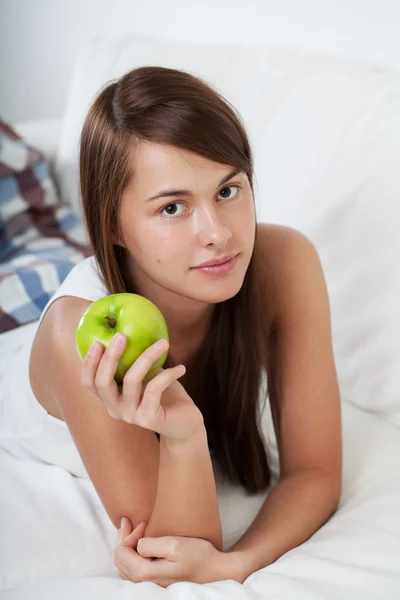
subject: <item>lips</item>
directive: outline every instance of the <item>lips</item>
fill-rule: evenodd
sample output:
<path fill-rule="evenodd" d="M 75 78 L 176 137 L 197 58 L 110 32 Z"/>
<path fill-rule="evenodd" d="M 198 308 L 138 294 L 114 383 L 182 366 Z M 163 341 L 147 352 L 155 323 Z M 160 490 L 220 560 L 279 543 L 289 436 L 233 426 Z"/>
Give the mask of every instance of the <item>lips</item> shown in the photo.
<path fill-rule="evenodd" d="M 217 258 L 207 262 L 200 264 L 192 268 L 197 268 L 210 267 L 220 265 L 225 263 L 233 259 L 238 254 L 230 254 L 232 255 L 228 255 L 221 257 L 218 260 Z"/>
<path fill-rule="evenodd" d="M 213 276 L 222 276 L 232 272 L 235 268 L 239 254 L 238 254 L 229 260 L 223 263 L 216 265 L 201 267 L 194 268 L 195 271 L 204 275 Z"/>

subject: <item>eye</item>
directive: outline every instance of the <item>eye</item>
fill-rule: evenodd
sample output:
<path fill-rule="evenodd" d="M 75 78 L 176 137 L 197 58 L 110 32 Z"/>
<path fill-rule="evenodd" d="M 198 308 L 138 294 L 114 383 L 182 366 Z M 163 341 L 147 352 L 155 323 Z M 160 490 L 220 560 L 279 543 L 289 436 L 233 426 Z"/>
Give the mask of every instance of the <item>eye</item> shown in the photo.
<path fill-rule="evenodd" d="M 161 209 L 160 213 L 161 215 L 164 211 L 180 204 L 182 205 L 184 203 L 180 202 L 175 202 L 168 204 L 168 205 Z M 172 213 L 168 213 L 169 216 L 166 218 L 176 218 L 180 214 L 182 213 L 175 214 L 177 213 L 170 214 Z"/>
<path fill-rule="evenodd" d="M 234 185 L 230 185 L 232 186 L 228 186 L 222 189 L 220 193 L 224 191 L 225 190 L 232 188 L 235 188 L 239 191 L 234 195 L 236 196 L 228 196 L 228 199 L 236 197 L 240 192 L 240 186 Z M 227 199 L 227 197 L 224 198 Z"/>
<path fill-rule="evenodd" d="M 235 198 L 239 195 L 241 187 L 237 185 L 230 185 L 232 186 L 227 186 L 221 190 L 220 194 L 225 190 L 227 190 L 231 188 L 235 188 L 238 190 L 234 196 L 230 196 L 226 197 L 226 196 L 222 199 L 231 199 Z M 181 202 L 173 202 L 165 206 L 160 210 L 159 214 L 163 214 L 166 210 L 178 205 L 183 205 L 183 203 Z M 181 215 L 183 211 L 180 213 L 175 213 L 175 211 L 172 215 L 170 212 L 164 214 L 168 214 L 167 218 L 172 219 L 176 218 Z"/>

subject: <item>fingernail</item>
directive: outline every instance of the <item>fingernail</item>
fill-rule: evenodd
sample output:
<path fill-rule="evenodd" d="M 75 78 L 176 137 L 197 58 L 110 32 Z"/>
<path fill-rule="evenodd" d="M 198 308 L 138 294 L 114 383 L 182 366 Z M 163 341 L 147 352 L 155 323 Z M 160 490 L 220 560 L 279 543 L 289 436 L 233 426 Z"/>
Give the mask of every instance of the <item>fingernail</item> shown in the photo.
<path fill-rule="evenodd" d="M 124 337 L 122 334 L 118 333 L 113 337 L 112 341 L 112 345 L 114 346 L 118 346 L 123 341 Z"/>
<path fill-rule="evenodd" d="M 124 525 L 124 517 L 122 517 L 121 520 L 120 524 L 121 528 L 122 529 Z"/>
<path fill-rule="evenodd" d="M 165 346 L 166 342 L 166 340 L 164 339 L 162 339 L 158 341 L 154 346 L 155 349 L 161 349 Z"/>
<path fill-rule="evenodd" d="M 88 353 L 90 356 L 94 356 L 96 354 L 98 345 L 97 344 L 96 342 L 93 342 L 89 349 Z"/>

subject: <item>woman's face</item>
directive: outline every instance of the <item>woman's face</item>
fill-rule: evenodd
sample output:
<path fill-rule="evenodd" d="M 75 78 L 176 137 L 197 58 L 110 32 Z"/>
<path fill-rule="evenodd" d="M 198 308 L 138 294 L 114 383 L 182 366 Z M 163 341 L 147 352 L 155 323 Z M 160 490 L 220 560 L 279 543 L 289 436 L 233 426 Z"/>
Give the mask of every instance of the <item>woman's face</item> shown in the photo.
<path fill-rule="evenodd" d="M 233 168 L 166 144 L 141 142 L 135 153 L 135 169 L 131 182 L 122 195 L 119 213 L 121 236 L 112 241 L 126 247 L 129 253 L 129 268 L 137 292 L 150 298 L 177 300 L 180 305 L 185 298 L 203 303 L 218 303 L 233 297 L 240 290 L 253 250 L 256 228 L 253 195 L 246 173 L 232 174 Z M 193 268 L 201 263 L 237 253 L 236 265 L 230 272 L 220 275 L 212 275 Z M 167 196 L 151 199 L 167 189 L 175 192 Z M 187 190 L 179 195 L 175 190 Z"/>

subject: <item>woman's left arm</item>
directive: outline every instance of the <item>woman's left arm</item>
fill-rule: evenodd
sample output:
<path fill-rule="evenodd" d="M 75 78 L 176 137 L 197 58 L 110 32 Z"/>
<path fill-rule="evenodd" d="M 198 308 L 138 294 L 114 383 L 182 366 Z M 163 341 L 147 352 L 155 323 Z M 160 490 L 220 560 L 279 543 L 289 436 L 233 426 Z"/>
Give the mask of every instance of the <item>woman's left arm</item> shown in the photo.
<path fill-rule="evenodd" d="M 333 354 L 329 300 L 323 272 L 317 251 L 309 239 L 295 229 L 280 226 L 276 248 L 280 266 L 276 288 L 278 295 L 275 329 L 275 344 L 272 361 L 274 400 L 272 405 L 281 465 L 280 481 L 269 494 L 253 523 L 245 533 L 226 553 L 227 564 L 231 552 L 232 563 L 245 565 L 246 576 L 273 562 L 286 552 L 307 540 L 324 524 L 337 509 L 341 494 L 342 476 L 342 440 L 340 395 Z"/>

